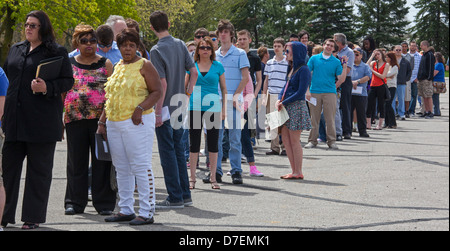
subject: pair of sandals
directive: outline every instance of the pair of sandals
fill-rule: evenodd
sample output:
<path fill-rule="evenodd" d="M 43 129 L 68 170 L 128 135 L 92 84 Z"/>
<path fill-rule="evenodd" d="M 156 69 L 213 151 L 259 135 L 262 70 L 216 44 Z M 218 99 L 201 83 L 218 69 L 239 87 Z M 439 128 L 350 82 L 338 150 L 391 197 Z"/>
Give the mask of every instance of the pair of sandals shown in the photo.
<path fill-rule="evenodd" d="M 220 187 L 217 181 L 214 181 L 214 182 L 210 180 L 211 186 L 211 188 L 216 190 L 220 189 Z M 195 186 L 196 180 L 189 180 L 189 189 L 191 190 L 195 189 Z"/>

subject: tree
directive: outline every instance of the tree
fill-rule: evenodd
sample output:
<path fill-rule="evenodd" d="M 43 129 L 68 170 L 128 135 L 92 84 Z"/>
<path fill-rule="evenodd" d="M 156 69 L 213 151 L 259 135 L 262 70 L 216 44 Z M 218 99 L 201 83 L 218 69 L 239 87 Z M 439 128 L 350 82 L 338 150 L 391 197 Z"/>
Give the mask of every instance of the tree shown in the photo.
<path fill-rule="evenodd" d="M 248 0 L 237 0 L 233 1 L 225 0 L 196 0 L 193 5 L 192 11 L 183 15 L 184 22 L 180 22 L 175 24 L 174 28 L 176 31 L 179 38 L 185 41 L 193 40 L 195 30 L 202 27 L 210 31 L 215 31 L 218 23 L 220 19 L 231 19 L 233 15 L 232 9 L 236 8 L 236 6 L 242 6 L 242 4 Z"/>
<path fill-rule="evenodd" d="M 371 35 L 374 39 L 377 47 L 389 46 L 399 44 L 404 41 L 407 33 L 407 27 L 410 23 L 406 18 L 406 16 L 409 11 L 409 7 L 406 6 L 406 0 L 359 0 L 359 3 L 356 4 L 359 12 L 356 19 L 356 26 L 358 29 L 357 35 L 360 40 L 367 35 Z"/>
<path fill-rule="evenodd" d="M 412 38 L 420 41 L 427 40 L 434 47 L 436 51 L 440 51 L 444 55 L 449 56 L 449 0 L 435 0 L 431 1 L 427 0 L 419 0 L 414 3 L 414 7 L 419 10 L 416 16 L 417 21 L 414 27 L 411 29 L 412 33 Z"/>
<path fill-rule="evenodd" d="M 70 39 L 72 34 L 73 28 L 81 22 L 97 27 L 99 25 L 104 23 L 110 14 L 120 15 L 137 19 L 138 17 L 135 8 L 135 0 L 80 0 L 76 1 L 68 0 L 42 0 L 38 1 L 28 0 L 0 0 L 0 19 L 1 23 L 0 28 L 0 64 L 2 65 L 13 42 L 13 33 L 22 29 L 25 17 L 31 10 L 43 10 L 48 14 L 57 35 L 63 41 L 64 35 Z"/>
<path fill-rule="evenodd" d="M 254 47 L 264 44 L 272 44 L 274 39 L 278 37 L 282 37 L 286 38 L 293 33 L 297 34 L 303 26 L 302 19 L 304 11 L 302 8 L 304 5 L 303 1 L 297 0 L 274 0 L 270 1 L 264 0 L 248 0 L 242 5 L 238 5 L 233 11 L 234 15 L 231 20 L 237 29 L 247 29 L 252 33 L 253 37 Z"/>
<path fill-rule="evenodd" d="M 335 33 L 344 33 L 349 41 L 354 40 L 353 6 L 347 3 L 349 1 L 333 0 L 313 0 L 309 2 L 309 11 L 307 12 L 308 18 L 307 22 L 309 27 L 308 29 L 311 37 L 310 40 L 316 42 L 321 42 L 328 38 L 332 38 Z"/>
<path fill-rule="evenodd" d="M 136 9 L 139 15 L 140 19 L 140 30 L 141 30 L 144 42 L 147 48 L 151 48 L 152 45 L 156 44 L 158 40 L 151 29 L 150 19 L 150 15 L 155 11 L 160 10 L 165 12 L 168 16 L 171 24 L 170 31 L 172 36 L 178 37 L 179 33 L 183 33 L 178 28 L 187 22 L 186 17 L 193 13 L 193 8 L 195 0 L 168 0 L 164 1 L 158 0 L 136 0 Z"/>

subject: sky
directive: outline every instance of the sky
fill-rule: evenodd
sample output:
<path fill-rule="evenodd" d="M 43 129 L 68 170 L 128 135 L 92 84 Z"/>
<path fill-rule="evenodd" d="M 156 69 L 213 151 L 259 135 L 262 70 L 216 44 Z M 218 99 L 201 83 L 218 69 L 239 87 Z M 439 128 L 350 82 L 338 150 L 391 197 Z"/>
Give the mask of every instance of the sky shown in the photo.
<path fill-rule="evenodd" d="M 408 20 L 412 22 L 414 21 L 414 18 L 418 11 L 417 9 L 412 6 L 412 4 L 417 0 L 407 0 L 407 6 L 410 7 L 408 16 L 407 17 Z"/>

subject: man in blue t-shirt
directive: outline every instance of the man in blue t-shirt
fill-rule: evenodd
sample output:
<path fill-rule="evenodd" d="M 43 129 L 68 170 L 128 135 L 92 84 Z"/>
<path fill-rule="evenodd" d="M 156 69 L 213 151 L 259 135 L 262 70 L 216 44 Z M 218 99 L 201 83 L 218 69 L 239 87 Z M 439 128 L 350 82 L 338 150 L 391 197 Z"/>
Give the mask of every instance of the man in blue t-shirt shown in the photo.
<path fill-rule="evenodd" d="M 311 102 L 309 105 L 311 118 L 312 128 L 309 135 L 308 143 L 304 148 L 312 148 L 316 147 L 318 143 L 317 139 L 319 134 L 319 126 L 322 110 L 323 110 L 325 121 L 326 121 L 327 143 L 330 149 L 339 149 L 335 143 L 336 139 L 335 117 L 336 111 L 336 90 L 345 80 L 347 73 L 347 57 L 344 55 L 342 65 L 341 61 L 332 55 L 336 45 L 335 41 L 332 39 L 327 39 L 324 44 L 324 50 L 322 53 L 312 56 L 309 60 L 307 64 L 312 73 L 312 79 L 310 88 L 306 94 L 306 99 Z M 314 99 L 317 103 L 314 105 Z M 339 80 L 336 82 L 336 77 Z"/>

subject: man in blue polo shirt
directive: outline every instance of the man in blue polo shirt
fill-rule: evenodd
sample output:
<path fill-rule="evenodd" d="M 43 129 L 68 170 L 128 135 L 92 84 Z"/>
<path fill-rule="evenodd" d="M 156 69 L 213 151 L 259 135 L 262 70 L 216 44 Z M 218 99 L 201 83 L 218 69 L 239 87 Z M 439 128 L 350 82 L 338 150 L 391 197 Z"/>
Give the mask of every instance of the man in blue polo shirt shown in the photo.
<path fill-rule="evenodd" d="M 347 56 L 342 57 L 343 62 L 332 55 L 336 42 L 332 39 L 327 39 L 324 44 L 324 50 L 322 53 L 312 56 L 307 64 L 312 73 L 311 89 L 306 92 L 306 99 L 312 102 L 311 98 L 315 99 L 317 103 L 315 105 L 311 103 L 309 105 L 311 118 L 312 128 L 309 136 L 308 143 L 304 148 L 312 148 L 316 147 L 318 143 L 317 139 L 319 134 L 319 126 L 322 110 L 323 110 L 326 125 L 327 143 L 330 149 L 339 149 L 335 143 L 336 139 L 335 117 L 336 111 L 336 90 L 345 80 L 347 73 Z M 336 82 L 336 77 L 339 80 Z"/>
<path fill-rule="evenodd" d="M 355 59 L 352 72 L 352 81 L 353 89 L 357 91 L 352 93 L 351 107 L 351 111 L 354 111 L 356 109 L 357 120 L 358 130 L 360 137 L 369 137 L 367 130 L 366 110 L 368 97 L 367 89 L 368 81 L 371 77 L 372 73 L 369 66 L 362 61 L 363 52 L 361 48 L 356 48 L 352 51 L 354 51 Z M 353 122 L 353 115 L 352 120 Z"/>
<path fill-rule="evenodd" d="M 222 46 L 216 52 L 216 59 L 221 62 L 225 70 L 225 76 L 228 96 L 227 101 L 227 117 L 229 133 L 229 143 L 230 147 L 229 154 L 231 169 L 232 180 L 233 184 L 243 184 L 242 178 L 241 157 L 242 150 L 241 139 L 241 112 L 239 108 L 239 103 L 243 102 L 242 92 L 249 80 L 249 70 L 250 64 L 246 52 L 232 45 L 232 38 L 235 32 L 234 26 L 227 20 L 220 20 L 217 31 Z M 223 156 L 223 149 L 222 145 L 223 137 L 223 127 L 219 133 L 219 152 L 218 159 L 221 160 Z M 222 176 L 223 174 L 220 160 L 217 166 L 217 175 Z M 221 177 L 217 177 L 217 181 L 221 181 Z"/>

